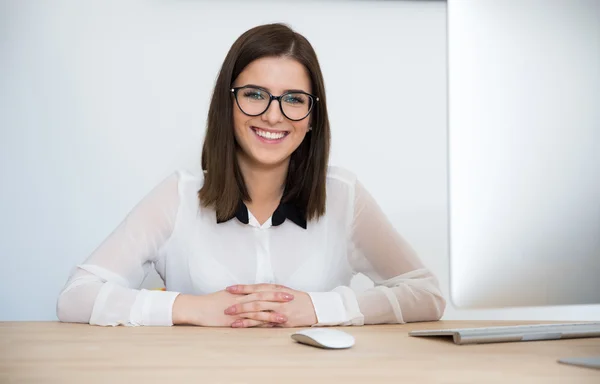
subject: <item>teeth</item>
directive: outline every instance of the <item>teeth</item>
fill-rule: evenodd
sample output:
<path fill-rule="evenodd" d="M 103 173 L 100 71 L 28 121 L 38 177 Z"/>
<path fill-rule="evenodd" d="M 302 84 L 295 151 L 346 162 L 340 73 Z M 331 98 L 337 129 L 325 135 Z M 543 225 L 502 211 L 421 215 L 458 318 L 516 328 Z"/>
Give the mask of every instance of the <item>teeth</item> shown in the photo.
<path fill-rule="evenodd" d="M 260 137 L 266 138 L 271 140 L 275 140 L 283 138 L 285 135 L 285 133 L 281 132 L 277 133 L 269 132 L 256 129 L 255 131 L 257 135 L 262 136 Z"/>

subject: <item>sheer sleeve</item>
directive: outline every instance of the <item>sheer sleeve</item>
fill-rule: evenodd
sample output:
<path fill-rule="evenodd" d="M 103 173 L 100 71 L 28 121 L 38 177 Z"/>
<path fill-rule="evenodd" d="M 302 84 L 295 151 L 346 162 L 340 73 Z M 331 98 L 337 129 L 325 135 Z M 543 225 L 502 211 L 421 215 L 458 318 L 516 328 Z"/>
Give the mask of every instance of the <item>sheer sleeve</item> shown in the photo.
<path fill-rule="evenodd" d="M 160 256 L 160 251 L 172 234 L 179 205 L 178 183 L 179 175 L 175 173 L 163 181 L 138 203 L 120 224 L 84 262 L 76 267 L 71 274 L 57 301 L 57 316 L 61 322 L 77 322 L 108 326 L 123 325 L 172 325 L 172 306 L 178 293 L 137 289 Z"/>
<path fill-rule="evenodd" d="M 446 303 L 440 291 L 437 279 L 421 262 L 412 248 L 394 228 L 371 195 L 366 190 L 360 182 L 356 181 L 354 188 L 354 212 L 351 227 L 351 243 L 348 258 L 353 271 L 363 273 L 374 281 L 375 287 L 358 294 L 348 287 L 342 286 L 322 295 L 314 295 L 313 303 L 318 317 L 318 325 L 354 325 L 427 321 L 439 320 L 443 314 Z"/>

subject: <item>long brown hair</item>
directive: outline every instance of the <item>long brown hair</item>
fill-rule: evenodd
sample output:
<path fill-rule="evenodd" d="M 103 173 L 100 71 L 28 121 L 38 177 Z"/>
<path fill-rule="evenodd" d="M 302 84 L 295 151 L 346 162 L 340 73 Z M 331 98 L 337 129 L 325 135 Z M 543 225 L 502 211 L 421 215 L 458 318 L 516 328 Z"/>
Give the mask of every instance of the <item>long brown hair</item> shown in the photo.
<path fill-rule="evenodd" d="M 307 39 L 284 24 L 268 24 L 255 27 L 242 34 L 233 44 L 226 57 L 217 78 L 209 109 L 206 133 L 202 153 L 202 168 L 205 172 L 203 185 L 198 194 L 202 206 L 214 208 L 220 221 L 233 217 L 240 201 L 249 201 L 250 197 L 237 161 L 236 152 L 239 148 L 234 135 L 233 116 L 233 99 L 230 92 L 232 84 L 245 67 L 255 60 L 265 57 L 289 57 L 295 59 L 307 69 L 311 80 L 312 93 L 320 98 L 310 116 L 312 128 L 298 148 L 291 155 L 283 198 L 281 202 L 294 204 L 305 213 L 307 220 L 320 217 L 325 213 L 326 197 L 326 177 L 330 145 L 330 129 L 326 105 L 326 98 L 323 77 L 315 51 Z"/>

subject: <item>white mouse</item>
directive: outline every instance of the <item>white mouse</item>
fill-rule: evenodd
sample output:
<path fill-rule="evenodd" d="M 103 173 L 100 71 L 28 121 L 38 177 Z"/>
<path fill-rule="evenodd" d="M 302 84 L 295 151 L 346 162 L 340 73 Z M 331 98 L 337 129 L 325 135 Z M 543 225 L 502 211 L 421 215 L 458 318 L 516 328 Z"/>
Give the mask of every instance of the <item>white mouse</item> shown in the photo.
<path fill-rule="evenodd" d="M 355 340 L 353 336 L 345 332 L 339 330 L 326 328 L 311 328 L 309 329 L 301 330 L 296 332 L 291 335 L 292 339 L 296 340 L 297 342 L 321 348 L 332 349 L 343 349 L 352 347 L 355 343 Z"/>

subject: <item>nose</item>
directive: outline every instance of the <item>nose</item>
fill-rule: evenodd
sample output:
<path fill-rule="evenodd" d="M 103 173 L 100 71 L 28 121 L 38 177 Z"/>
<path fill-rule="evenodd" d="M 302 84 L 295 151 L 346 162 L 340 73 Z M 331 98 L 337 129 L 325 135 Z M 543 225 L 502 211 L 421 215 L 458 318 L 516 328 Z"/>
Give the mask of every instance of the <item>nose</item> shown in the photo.
<path fill-rule="evenodd" d="M 261 116 L 262 120 L 267 122 L 271 125 L 274 125 L 283 121 L 283 116 L 280 109 L 279 100 L 273 100 L 270 105 L 268 109 Z"/>

